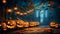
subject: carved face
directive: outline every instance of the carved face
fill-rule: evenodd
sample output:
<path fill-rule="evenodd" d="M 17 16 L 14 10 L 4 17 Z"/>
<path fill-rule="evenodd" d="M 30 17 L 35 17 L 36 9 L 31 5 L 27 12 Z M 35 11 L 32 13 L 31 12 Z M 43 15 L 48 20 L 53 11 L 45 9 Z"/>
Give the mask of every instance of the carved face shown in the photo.
<path fill-rule="evenodd" d="M 17 27 L 23 27 L 24 21 L 19 19 L 17 21 L 16 19 L 17 25 Z"/>
<path fill-rule="evenodd" d="M 10 28 L 14 28 L 16 25 L 16 21 L 14 20 L 9 20 L 7 24 L 8 24 L 7 27 Z"/>

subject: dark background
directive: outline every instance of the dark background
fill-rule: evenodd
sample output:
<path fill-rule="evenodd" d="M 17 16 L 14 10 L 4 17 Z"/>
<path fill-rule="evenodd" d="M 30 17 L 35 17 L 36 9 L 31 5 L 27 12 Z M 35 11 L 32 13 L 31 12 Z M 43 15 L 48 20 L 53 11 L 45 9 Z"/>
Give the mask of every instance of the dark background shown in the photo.
<path fill-rule="evenodd" d="M 0 21 L 5 21 L 5 20 L 10 18 L 10 17 L 14 20 L 18 18 L 19 18 L 25 21 L 37 21 L 41 23 L 43 25 L 47 25 L 52 21 L 57 22 L 55 23 L 60 23 L 60 1 L 58 0 L 6 0 L 8 1 L 4 4 L 3 2 L 2 4 L 2 0 L 0 0 Z M 7 8 L 12 8 L 12 10 L 14 6 L 18 6 L 20 11 L 25 12 L 28 10 L 32 9 L 32 6 L 34 8 L 40 4 L 42 3 L 46 5 L 45 7 L 40 7 L 40 9 L 35 9 L 34 12 L 31 13 L 23 16 L 16 15 L 15 12 L 12 12 L 12 14 L 7 14 L 6 11 Z M 44 17 L 42 18 L 43 20 L 43 22 L 41 22 L 41 15 L 40 17 L 41 14 L 40 13 L 43 9 L 44 11 L 43 10 Z M 48 14 L 46 18 L 45 15 L 45 13 L 46 15 L 45 10 L 48 10 Z M 37 12 L 38 10 L 38 17 L 36 17 Z M 50 6 L 47 5 L 50 4 L 54 4 Z M 49 2 L 53 1 L 52 2 L 52 3 Z M 23 9 L 26 8 L 25 10 Z"/>

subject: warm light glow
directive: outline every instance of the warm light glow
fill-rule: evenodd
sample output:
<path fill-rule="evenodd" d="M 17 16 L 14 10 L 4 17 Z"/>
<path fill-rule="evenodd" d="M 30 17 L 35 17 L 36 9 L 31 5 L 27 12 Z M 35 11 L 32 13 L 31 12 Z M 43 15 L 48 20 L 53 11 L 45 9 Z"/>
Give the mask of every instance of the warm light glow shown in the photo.
<path fill-rule="evenodd" d="M 39 25 L 39 22 L 30 22 L 30 26 L 35 26 Z"/>
<path fill-rule="evenodd" d="M 10 22 L 7 23 L 10 24 Z"/>
<path fill-rule="evenodd" d="M 23 15 L 23 13 L 20 13 L 20 15 Z"/>
<path fill-rule="evenodd" d="M 29 13 L 33 12 L 34 9 L 32 9 L 28 11 L 26 12 Z"/>
<path fill-rule="evenodd" d="M 30 13 L 30 11 L 27 11 L 27 13 Z"/>
<path fill-rule="evenodd" d="M 11 13 L 12 11 L 12 9 L 7 9 L 7 12 Z"/>
<path fill-rule="evenodd" d="M 17 14 L 24 15 L 28 15 L 26 14 L 33 12 L 34 9 L 32 9 L 28 11 L 23 13 L 18 11 L 18 12 L 15 13 Z M 16 6 L 15 9 L 18 9 Z"/>
<path fill-rule="evenodd" d="M 24 27 L 29 27 L 29 22 L 24 22 L 23 26 L 24 24 Z"/>
<path fill-rule="evenodd" d="M 20 12 L 16 12 L 16 14 L 20 14 Z"/>
<path fill-rule="evenodd" d="M 3 30 L 7 30 L 7 24 L 4 22 L 3 24 L 2 22 L 2 26 Z"/>
<path fill-rule="evenodd" d="M 1 23 L 0 26 L 1 28 Z"/>
<path fill-rule="evenodd" d="M 28 14 L 26 13 L 25 11 L 24 15 Z"/>
<path fill-rule="evenodd" d="M 7 27 L 13 29 L 11 28 L 15 28 L 16 24 L 15 20 L 9 20 L 8 23 Z"/>
<path fill-rule="evenodd" d="M 22 25 L 17 25 L 17 27 L 21 28 L 22 27 L 24 26 Z"/>
<path fill-rule="evenodd" d="M 6 3 L 6 0 L 2 0 L 3 3 Z"/>
<path fill-rule="evenodd" d="M 58 28 L 58 24 L 55 24 L 55 27 Z"/>
<path fill-rule="evenodd" d="M 34 10 L 32 9 L 33 10 L 28 10 L 31 12 Z"/>
<path fill-rule="evenodd" d="M 14 10 L 18 10 L 18 7 L 14 7 Z"/>
<path fill-rule="evenodd" d="M 54 27 L 55 26 L 55 22 L 51 22 L 50 25 L 50 26 Z"/>

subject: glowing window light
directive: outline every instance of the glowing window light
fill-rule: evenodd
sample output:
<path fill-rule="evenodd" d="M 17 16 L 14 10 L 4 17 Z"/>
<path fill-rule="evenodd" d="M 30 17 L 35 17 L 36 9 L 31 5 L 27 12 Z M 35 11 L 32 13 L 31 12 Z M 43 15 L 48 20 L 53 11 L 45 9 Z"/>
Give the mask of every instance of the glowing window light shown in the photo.
<path fill-rule="evenodd" d="M 48 11 L 46 9 L 45 13 L 45 17 L 49 16 L 48 15 Z"/>
<path fill-rule="evenodd" d="M 40 22 L 42 23 L 43 22 L 44 14 L 40 14 Z"/>
<path fill-rule="evenodd" d="M 36 13 L 36 17 L 40 16 L 39 15 L 39 11 L 37 9 Z"/>
<path fill-rule="evenodd" d="M 43 18 L 44 16 L 43 15 L 45 14 L 40 14 L 40 17 Z"/>
<path fill-rule="evenodd" d="M 40 14 L 40 21 L 42 24 L 44 16 L 44 11 L 41 11 Z"/>
<path fill-rule="evenodd" d="M 43 19 L 40 19 L 41 24 L 43 21 Z"/>

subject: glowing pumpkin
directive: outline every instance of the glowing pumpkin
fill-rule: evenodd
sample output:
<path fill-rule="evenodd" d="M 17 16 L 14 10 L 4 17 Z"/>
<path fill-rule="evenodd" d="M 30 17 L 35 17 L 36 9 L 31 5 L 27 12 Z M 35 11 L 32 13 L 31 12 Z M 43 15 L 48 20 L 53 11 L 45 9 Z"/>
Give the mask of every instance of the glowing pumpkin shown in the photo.
<path fill-rule="evenodd" d="M 55 28 L 58 28 L 60 26 L 57 24 L 55 24 Z"/>
<path fill-rule="evenodd" d="M 9 20 L 7 24 L 7 27 L 11 29 L 16 27 L 16 21 L 14 20 Z"/>
<path fill-rule="evenodd" d="M 35 26 L 39 25 L 39 22 L 30 22 L 30 26 Z"/>
<path fill-rule="evenodd" d="M 24 22 L 24 27 L 29 27 L 29 23 L 28 22 Z"/>
<path fill-rule="evenodd" d="M 18 28 L 23 27 L 24 21 L 19 19 L 17 21 L 16 19 L 17 25 L 17 27 L 20 27 Z"/>
<path fill-rule="evenodd" d="M 50 25 L 51 27 L 55 27 L 55 22 L 51 22 Z"/>
<path fill-rule="evenodd" d="M 3 29 L 3 30 L 7 30 L 7 24 L 5 22 L 1 24 L 1 25 Z"/>

